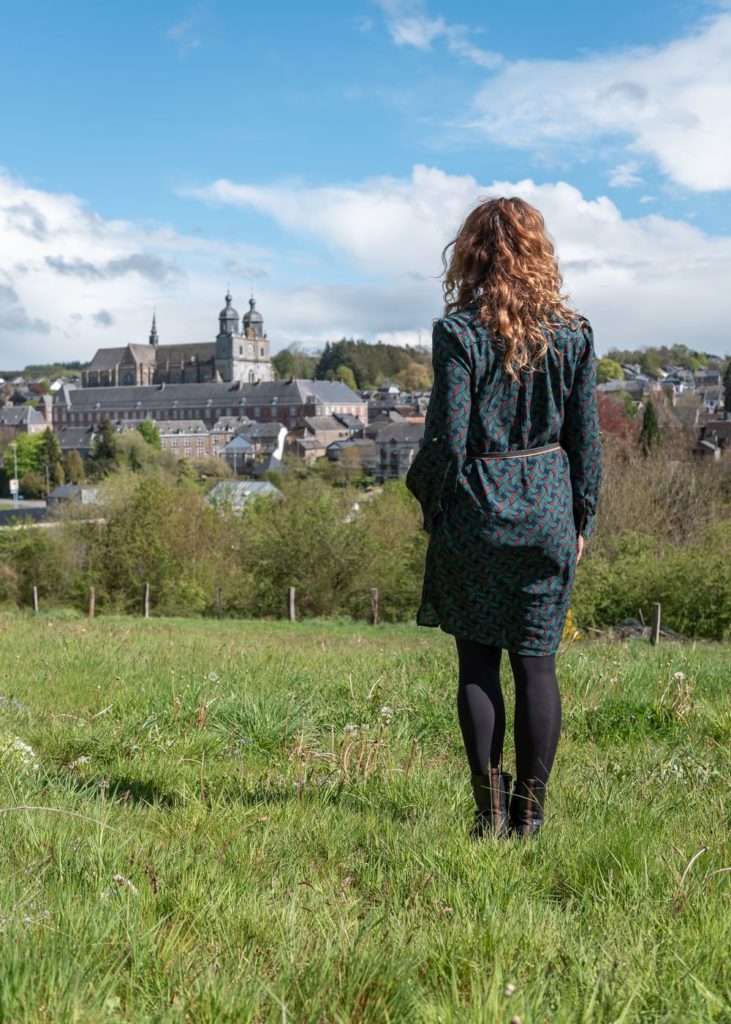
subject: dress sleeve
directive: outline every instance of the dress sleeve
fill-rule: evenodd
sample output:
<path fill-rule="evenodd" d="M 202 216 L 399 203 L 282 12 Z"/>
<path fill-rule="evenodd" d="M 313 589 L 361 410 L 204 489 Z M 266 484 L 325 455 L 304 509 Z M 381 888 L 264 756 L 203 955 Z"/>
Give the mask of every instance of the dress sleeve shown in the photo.
<path fill-rule="evenodd" d="M 456 489 L 459 474 L 465 464 L 466 442 L 471 410 L 472 361 L 469 347 L 461 337 L 441 320 L 434 323 L 432 345 L 433 385 L 426 413 L 423 440 L 406 475 L 406 485 L 419 501 L 423 514 L 423 529 L 431 533 L 437 515 L 444 510 L 444 499 Z"/>
<path fill-rule="evenodd" d="M 560 441 L 568 453 L 573 500 L 573 514 L 577 532 L 587 537 L 593 533 L 602 477 L 602 457 L 596 386 L 596 361 L 593 332 L 589 322 L 582 318 L 581 330 L 583 339 L 580 355 L 575 370 L 571 390 L 565 402 Z"/>

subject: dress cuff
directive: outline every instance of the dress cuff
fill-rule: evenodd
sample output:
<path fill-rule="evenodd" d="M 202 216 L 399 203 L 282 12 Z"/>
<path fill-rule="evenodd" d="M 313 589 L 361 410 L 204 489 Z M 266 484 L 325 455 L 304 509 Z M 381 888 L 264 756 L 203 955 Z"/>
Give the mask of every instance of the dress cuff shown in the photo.
<path fill-rule="evenodd" d="M 594 532 L 595 528 L 595 509 L 587 502 L 582 502 L 574 507 L 574 521 L 577 534 L 581 534 L 586 538 L 590 537 Z"/>

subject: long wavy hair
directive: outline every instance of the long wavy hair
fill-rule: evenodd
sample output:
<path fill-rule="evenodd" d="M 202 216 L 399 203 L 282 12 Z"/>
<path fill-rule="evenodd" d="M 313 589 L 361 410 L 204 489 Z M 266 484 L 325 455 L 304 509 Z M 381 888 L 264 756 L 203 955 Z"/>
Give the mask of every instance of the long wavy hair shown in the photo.
<path fill-rule="evenodd" d="M 521 370 L 539 370 L 559 324 L 575 322 L 577 315 L 568 305 L 568 297 L 562 294 L 563 280 L 559 269 L 554 247 L 540 212 L 522 199 L 502 197 L 482 201 L 465 219 L 456 236 L 443 250 L 445 316 L 477 302 L 481 319 L 490 326 L 504 350 L 503 363 L 508 374 L 518 380 Z"/>

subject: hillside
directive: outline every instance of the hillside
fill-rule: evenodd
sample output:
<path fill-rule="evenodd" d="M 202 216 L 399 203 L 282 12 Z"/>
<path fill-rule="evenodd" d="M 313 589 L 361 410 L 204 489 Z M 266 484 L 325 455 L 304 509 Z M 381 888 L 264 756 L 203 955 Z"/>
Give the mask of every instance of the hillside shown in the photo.
<path fill-rule="evenodd" d="M 563 729 L 543 834 L 533 843 L 467 840 L 471 796 L 456 718 L 454 642 L 445 634 L 412 626 L 364 627 L 313 620 L 308 623 L 124 619 L 3 613 L 0 622 L 13 668 L 2 684 L 0 731 L 31 746 L 14 752 L 14 768 L 0 772 L 0 926 L 6 946 L 0 969 L 0 1019 L 32 1021 L 239 1022 L 481 1022 L 728 1021 L 729 875 L 728 790 L 731 719 L 727 697 L 727 649 L 711 644 L 579 643 L 560 653 Z"/>

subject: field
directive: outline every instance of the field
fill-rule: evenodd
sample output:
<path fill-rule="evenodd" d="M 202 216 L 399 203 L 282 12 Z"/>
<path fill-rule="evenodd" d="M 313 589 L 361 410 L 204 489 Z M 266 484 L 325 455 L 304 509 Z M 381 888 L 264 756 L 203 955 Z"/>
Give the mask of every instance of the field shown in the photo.
<path fill-rule="evenodd" d="M 472 796 L 456 719 L 454 641 L 440 630 L 327 622 L 84 619 L 69 613 L 7 614 L 0 615 L 4 662 L 0 702 L 0 1019 L 4 1022 L 394 1022 L 731 1022 L 731 847 L 728 828 L 731 724 L 728 647 L 713 644 L 577 642 L 559 655 L 565 717 L 543 833 L 533 842 L 468 840 Z M 504 658 L 508 705 L 513 690 Z M 10 747 L 16 736 L 33 749 Z"/>

